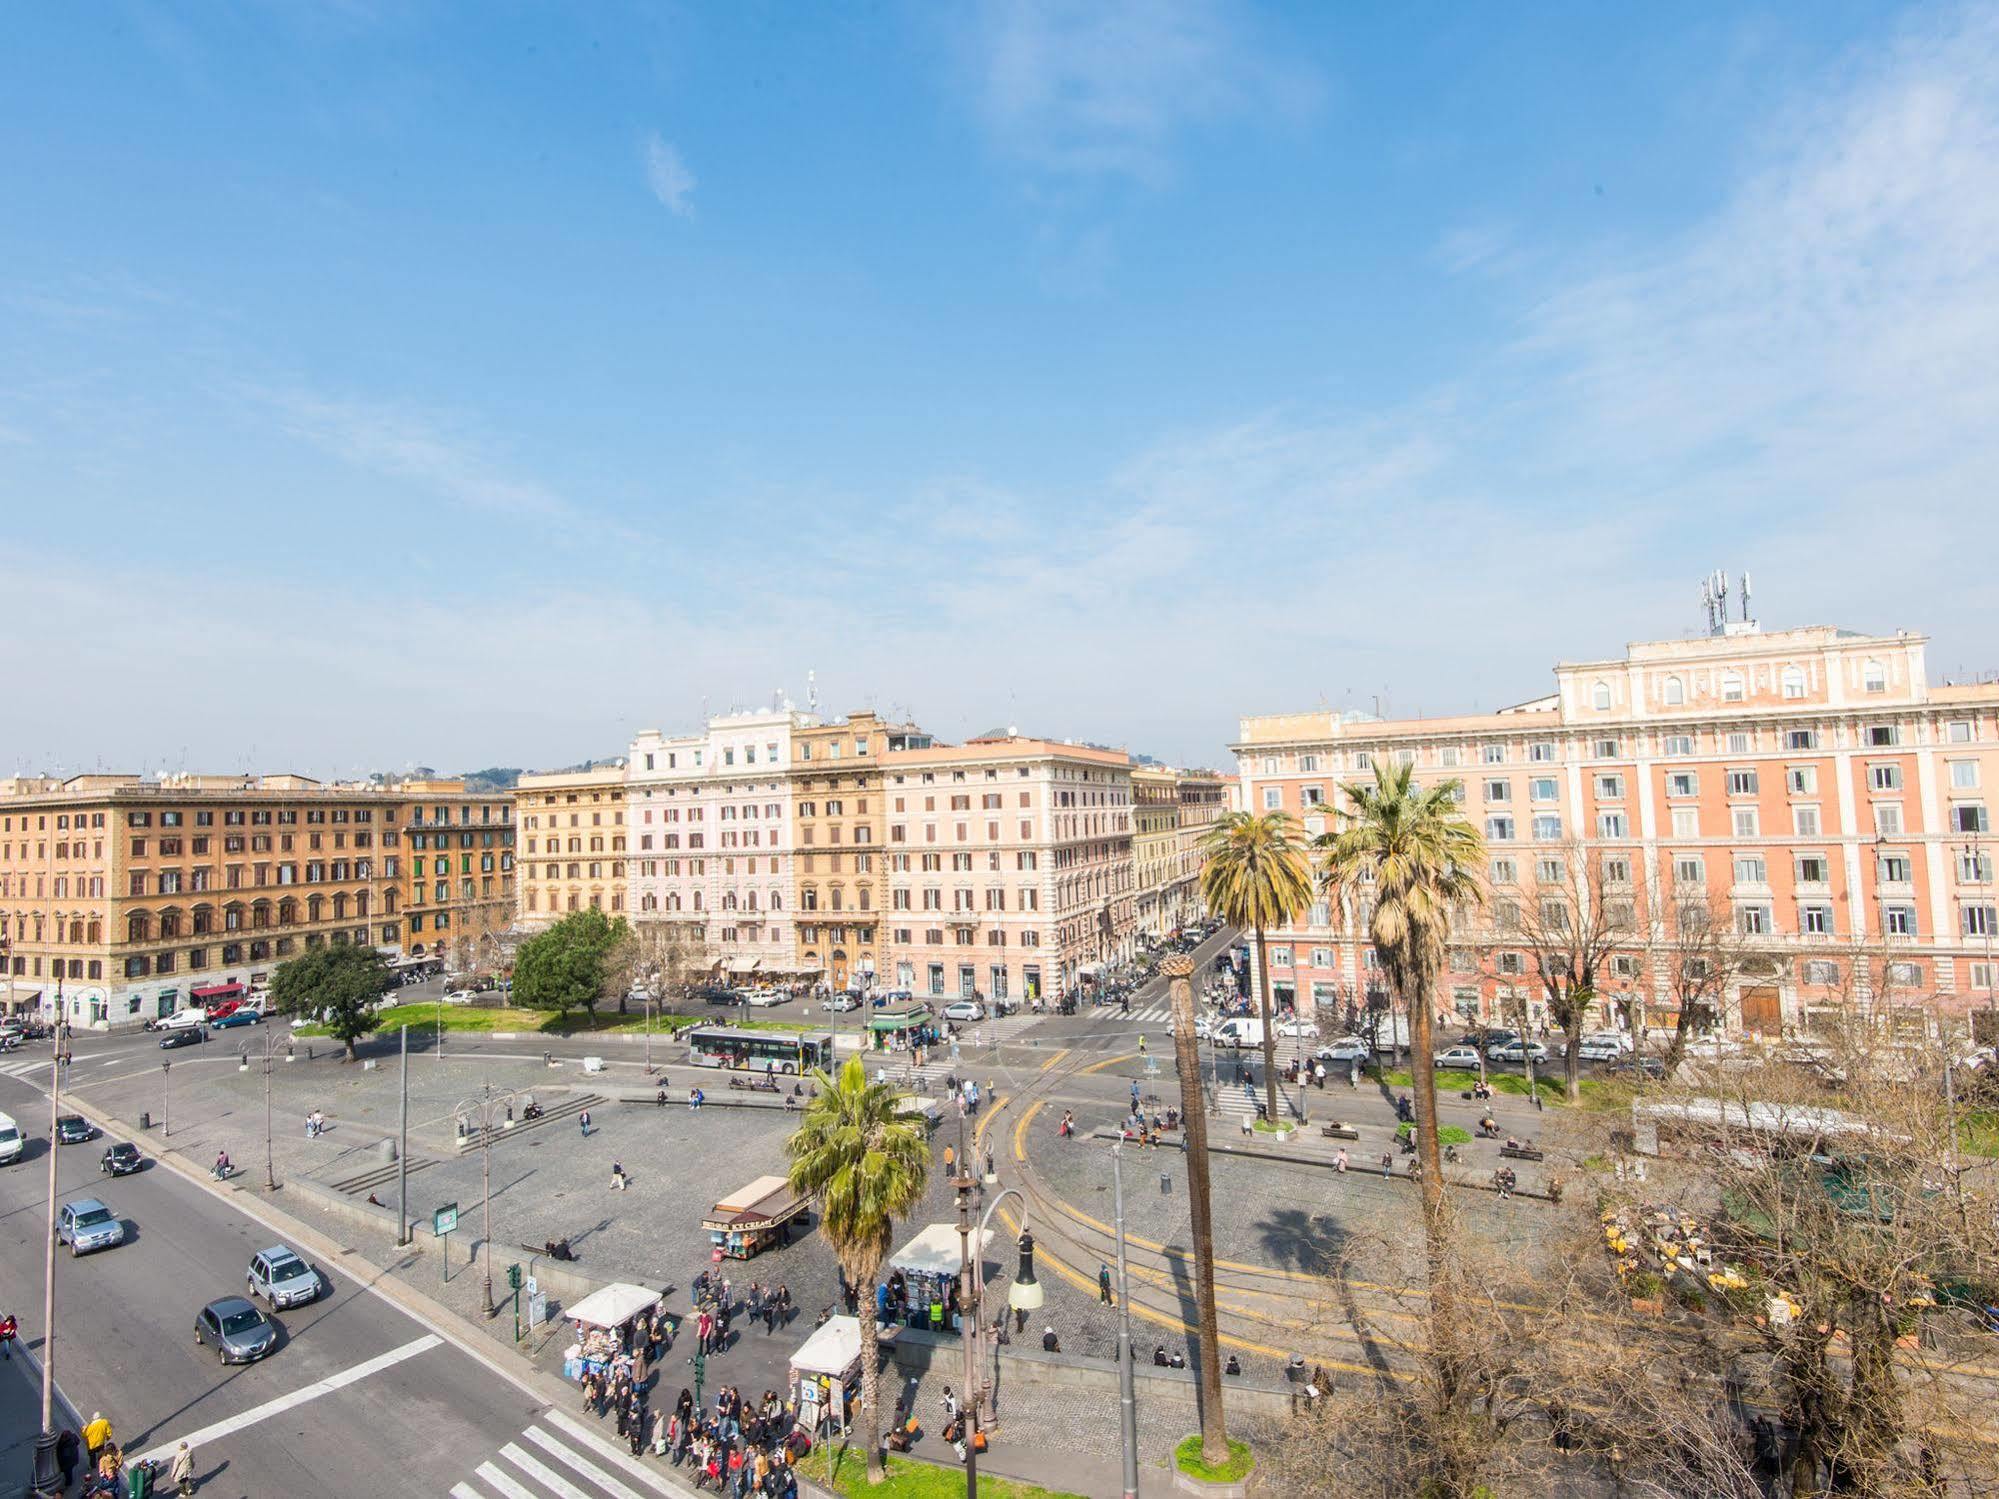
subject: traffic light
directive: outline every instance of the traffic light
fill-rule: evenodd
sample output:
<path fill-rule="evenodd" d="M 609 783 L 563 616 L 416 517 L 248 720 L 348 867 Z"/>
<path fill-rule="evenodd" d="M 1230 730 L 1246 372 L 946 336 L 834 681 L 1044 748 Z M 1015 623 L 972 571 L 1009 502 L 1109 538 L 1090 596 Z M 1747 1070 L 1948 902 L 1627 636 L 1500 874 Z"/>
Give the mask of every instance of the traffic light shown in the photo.
<path fill-rule="evenodd" d="M 507 1275 L 508 1284 L 511 1289 L 517 1291 L 521 1289 L 523 1282 L 523 1275 L 522 1266 L 518 1263 L 509 1264 Z"/>

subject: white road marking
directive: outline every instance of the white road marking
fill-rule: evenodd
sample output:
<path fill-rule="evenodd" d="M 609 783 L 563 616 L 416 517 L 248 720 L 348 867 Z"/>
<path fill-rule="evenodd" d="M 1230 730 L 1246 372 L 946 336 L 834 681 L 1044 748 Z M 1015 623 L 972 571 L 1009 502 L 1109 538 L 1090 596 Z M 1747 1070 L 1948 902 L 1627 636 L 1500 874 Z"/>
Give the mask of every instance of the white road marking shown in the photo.
<path fill-rule="evenodd" d="M 502 1455 L 561 1499 L 591 1499 L 585 1492 L 514 1444 L 510 1442 L 500 1450 Z"/>
<path fill-rule="evenodd" d="M 434 1334 L 427 1334 L 409 1343 L 248 1410 L 186 1435 L 163 1443 L 143 1455 L 148 1459 L 164 1460 L 172 1455 L 179 1441 L 184 1440 L 198 1450 L 219 1439 L 347 1386 L 440 1345 L 445 1340 Z"/>
<path fill-rule="evenodd" d="M 583 1423 L 551 1407 L 544 1415 L 544 1419 L 623 1471 L 634 1480 L 660 1494 L 677 1495 L 684 1493 L 684 1489 L 667 1483 L 663 1478 L 623 1452 L 619 1451 Z"/>
<path fill-rule="evenodd" d="M 538 1499 L 533 1493 L 517 1482 L 491 1462 L 480 1464 L 474 1472 L 508 1499 Z"/>
<path fill-rule="evenodd" d="M 450 1491 L 451 1499 L 485 1499 L 467 1483 L 462 1482 L 453 1486 Z"/>
<path fill-rule="evenodd" d="M 530 1427 L 524 1433 L 525 1437 L 593 1482 L 600 1488 L 620 1499 L 643 1499 L 638 1493 L 618 1481 L 607 1472 L 582 1457 L 538 1427 Z"/>

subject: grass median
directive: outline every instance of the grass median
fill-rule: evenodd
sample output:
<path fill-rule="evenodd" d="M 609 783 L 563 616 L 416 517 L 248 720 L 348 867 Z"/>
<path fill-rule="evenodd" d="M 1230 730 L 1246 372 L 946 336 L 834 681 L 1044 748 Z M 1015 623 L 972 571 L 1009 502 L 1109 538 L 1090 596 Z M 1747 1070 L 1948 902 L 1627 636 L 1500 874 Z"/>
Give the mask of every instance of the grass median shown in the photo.
<path fill-rule="evenodd" d="M 1619 1107 L 1629 1102 L 1633 1091 L 1628 1084 L 1587 1077 L 1580 1080 L 1581 1106 L 1587 1109 Z M 1524 1074 L 1492 1071 L 1486 1074 L 1486 1081 L 1495 1093 L 1522 1098 L 1530 1097 L 1530 1086 Z M 1479 1080 L 1476 1072 L 1446 1068 L 1435 1071 L 1436 1085 L 1440 1092 L 1469 1092 Z M 1553 1078 L 1538 1073 L 1534 1084 L 1545 1105 L 1566 1106 L 1568 1102 L 1563 1079 L 1558 1070 Z M 1412 1073 L 1405 1069 L 1385 1070 L 1372 1067 L 1367 1074 L 1390 1087 L 1404 1088 L 1413 1087 Z"/>
<path fill-rule="evenodd" d="M 803 1476 L 848 1499 L 958 1499 L 967 1491 L 963 1468 L 892 1455 L 886 1457 L 886 1478 L 877 1486 L 867 1482 L 865 1458 L 857 1447 L 830 1452 L 823 1448 L 810 1454 L 798 1467 Z M 986 1499 L 1085 1499 L 1080 1495 L 1000 1477 L 982 1469 L 979 1475 L 979 1492 Z"/>
<path fill-rule="evenodd" d="M 389 1006 L 376 1016 L 375 1032 L 389 1035 L 405 1024 L 416 1034 L 441 1028 L 446 1032 L 473 1033 L 519 1033 L 558 1036 L 602 1034 L 643 1034 L 648 1025 L 644 1015 L 578 1011 L 564 1013 L 473 1005 L 448 1005 L 421 1001 Z M 679 1014 L 655 1014 L 650 1021 L 654 1035 L 663 1039 L 694 1024 L 726 1024 L 735 1029 L 798 1034 L 820 1028 L 801 1021 L 730 1018 L 727 1022 Z M 323 1036 L 325 1030 L 316 1024 L 298 1028 L 299 1037 Z"/>

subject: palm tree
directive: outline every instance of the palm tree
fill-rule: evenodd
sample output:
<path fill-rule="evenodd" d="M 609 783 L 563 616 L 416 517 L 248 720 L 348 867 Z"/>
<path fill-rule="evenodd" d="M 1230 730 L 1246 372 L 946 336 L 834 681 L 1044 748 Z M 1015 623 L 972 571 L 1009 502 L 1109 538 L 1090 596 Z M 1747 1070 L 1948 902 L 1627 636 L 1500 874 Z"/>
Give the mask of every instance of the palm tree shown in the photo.
<path fill-rule="evenodd" d="M 931 1160 L 929 1143 L 921 1119 L 900 1112 L 903 1095 L 885 1083 L 869 1084 L 863 1060 L 855 1055 L 842 1066 L 836 1079 L 818 1071 L 819 1094 L 807 1103 L 801 1125 L 787 1140 L 791 1188 L 816 1200 L 822 1229 L 848 1282 L 857 1292 L 862 1358 L 861 1422 L 868 1480 L 873 1484 L 884 1477 L 880 1431 L 874 1285 L 890 1250 L 895 1220 L 906 1216 L 923 1198 Z"/>
<path fill-rule="evenodd" d="M 1454 1402 L 1461 1374 L 1449 1352 L 1457 1341 L 1445 1255 L 1445 1197 L 1439 1144 L 1432 1027 L 1437 979 L 1444 966 L 1453 905 L 1482 900 L 1483 839 L 1458 808 L 1461 783 L 1455 780 L 1422 790 L 1414 784 L 1411 766 L 1375 763 L 1373 785 L 1351 784 L 1341 788 L 1348 804 L 1340 825 L 1314 840 L 1323 890 L 1335 900 L 1351 895 L 1372 901 L 1368 932 L 1393 989 L 1409 1013 L 1417 1140 L 1423 1168 L 1421 1189 L 1431 1288 L 1431 1339 L 1442 1397 Z"/>
<path fill-rule="evenodd" d="M 1256 945 L 1267 1115 L 1272 1124 L 1278 1121 L 1274 1039 L 1266 933 L 1269 927 L 1289 925 L 1311 903 L 1311 874 L 1295 820 L 1282 811 L 1258 814 L 1235 812 L 1220 820 L 1202 839 L 1202 893 L 1210 912 L 1234 926 L 1252 928 Z"/>
<path fill-rule="evenodd" d="M 1211 1202 L 1205 1113 L 1191 984 L 1192 960 L 1177 954 L 1164 960 L 1160 967 L 1168 979 L 1185 1148 L 1199 1340 L 1198 1389 L 1203 1461 L 1218 1466 L 1228 1461 L 1229 1451 L 1222 1395 L 1219 1328 L 1215 1297 Z"/>

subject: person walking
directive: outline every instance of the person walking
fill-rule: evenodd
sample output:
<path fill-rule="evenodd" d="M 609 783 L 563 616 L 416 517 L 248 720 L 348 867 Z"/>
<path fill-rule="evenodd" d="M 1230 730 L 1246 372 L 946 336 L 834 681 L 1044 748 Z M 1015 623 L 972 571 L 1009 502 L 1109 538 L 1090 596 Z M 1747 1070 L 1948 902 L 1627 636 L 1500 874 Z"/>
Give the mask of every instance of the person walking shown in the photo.
<path fill-rule="evenodd" d="M 82 1456 L 82 1446 L 77 1434 L 66 1427 L 58 1435 L 56 1450 L 56 1461 L 62 1472 L 63 1490 L 67 1491 L 73 1479 L 73 1474 Z"/>
<path fill-rule="evenodd" d="M 12 1313 L 0 1317 L 0 1359 L 11 1362 L 11 1349 L 18 1336 L 18 1320 Z"/>
<path fill-rule="evenodd" d="M 611 1189 L 623 1192 L 627 1189 L 627 1179 L 620 1162 L 614 1160 L 611 1170 Z"/>
<path fill-rule="evenodd" d="M 582 1138 L 586 1138 L 590 1135 L 591 1119 L 589 1110 L 585 1109 L 580 1112 L 578 1118 Z"/>
<path fill-rule="evenodd" d="M 1098 1279 L 1100 1303 L 1108 1306 L 1114 1304 L 1111 1273 L 1108 1266 L 1100 1263 Z"/>
<path fill-rule="evenodd" d="M 171 1461 L 168 1475 L 175 1488 L 176 1494 L 185 1499 L 195 1492 L 194 1465 L 194 1456 L 188 1442 L 183 1440 L 179 1445 Z"/>
<path fill-rule="evenodd" d="M 1384 1151 L 1380 1164 L 1384 1178 L 1392 1177 L 1393 1167 L 1393 1153 Z"/>
<path fill-rule="evenodd" d="M 1343 1174 L 1348 1170 L 1349 1164 L 1348 1154 L 1345 1147 L 1341 1147 L 1336 1154 L 1335 1169 L 1337 1173 Z"/>
<path fill-rule="evenodd" d="M 111 1441 L 113 1432 L 112 1423 L 106 1419 L 101 1412 L 94 1412 L 91 1421 L 84 1426 L 82 1434 L 88 1465 L 94 1470 L 104 1449 Z"/>

